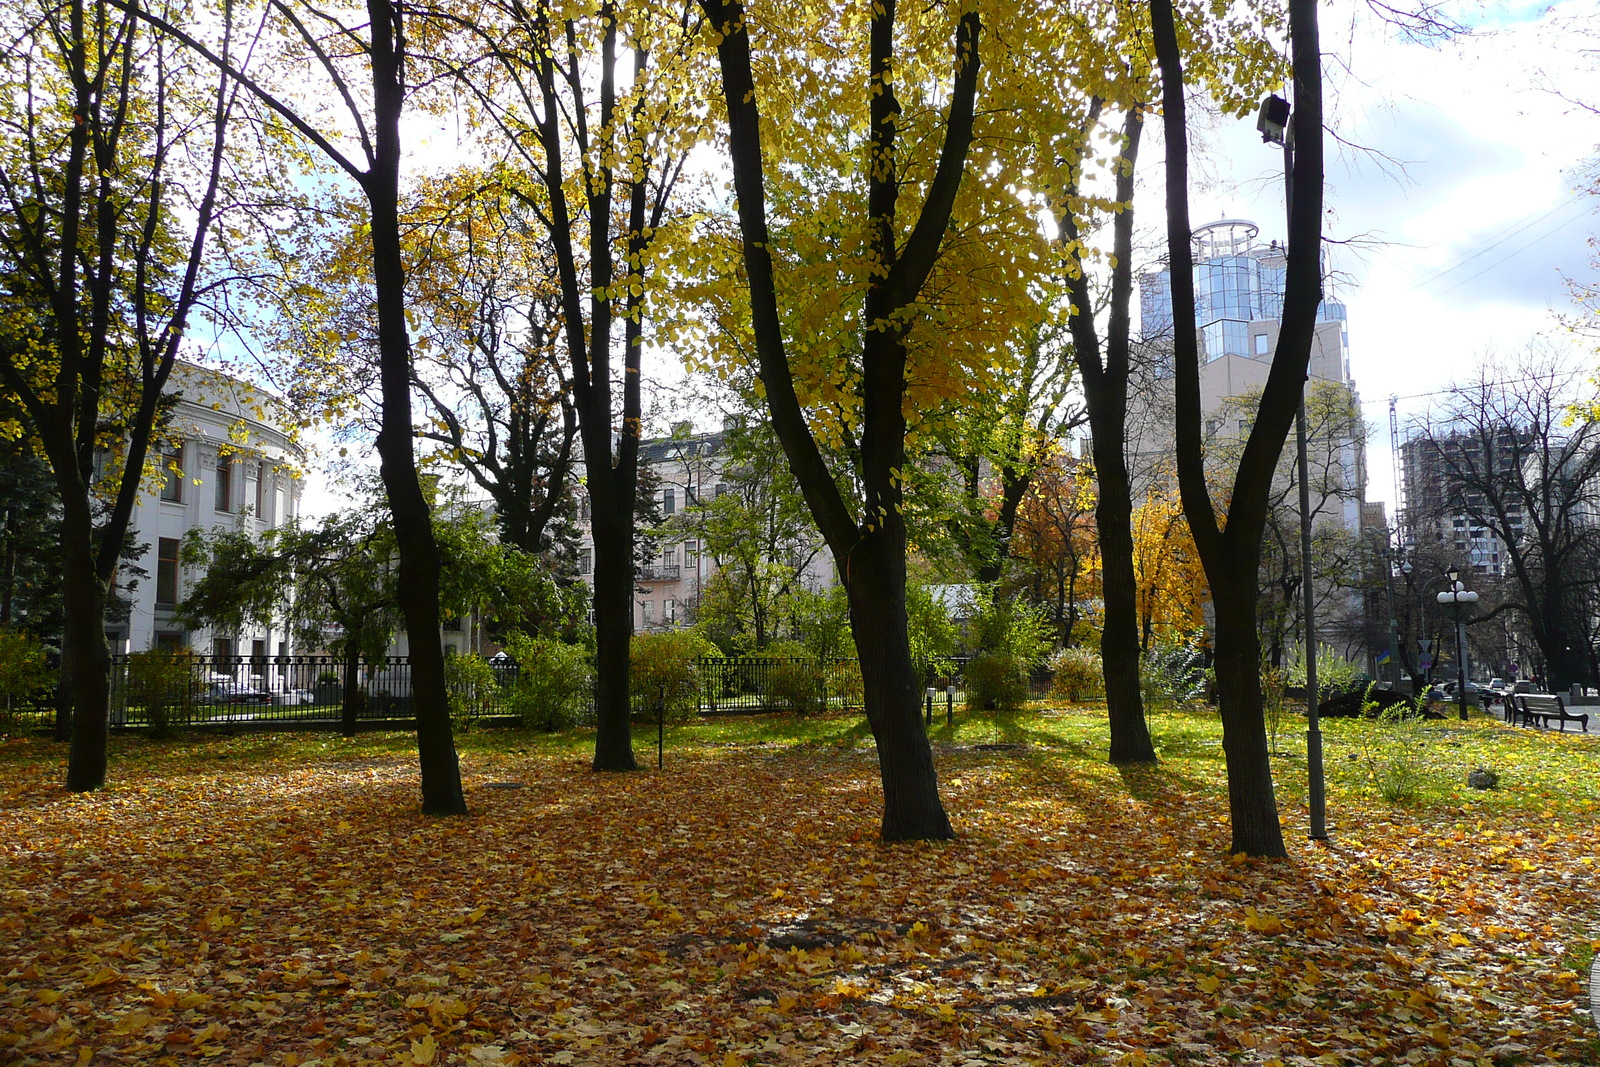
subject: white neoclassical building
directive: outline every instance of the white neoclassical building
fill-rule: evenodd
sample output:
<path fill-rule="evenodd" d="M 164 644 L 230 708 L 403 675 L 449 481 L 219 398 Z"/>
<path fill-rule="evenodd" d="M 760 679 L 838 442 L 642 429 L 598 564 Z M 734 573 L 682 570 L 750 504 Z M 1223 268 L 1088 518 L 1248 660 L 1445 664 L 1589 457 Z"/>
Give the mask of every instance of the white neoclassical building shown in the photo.
<path fill-rule="evenodd" d="M 237 633 L 187 632 L 173 615 L 191 579 L 178 557 L 183 537 L 193 529 L 227 529 L 257 533 L 292 522 L 299 513 L 304 452 L 285 430 L 282 403 L 265 391 L 228 374 L 181 362 L 174 369 L 167 391 L 179 397 L 159 459 L 163 476 L 146 479 L 132 517 L 133 544 L 148 546 L 140 562 L 149 576 L 121 594 L 132 600 L 128 620 L 107 632 L 114 653 L 140 651 L 154 647 L 188 647 L 203 653 L 226 656 L 248 656 L 258 660 L 290 654 L 288 635 L 279 629 L 259 628 Z"/>

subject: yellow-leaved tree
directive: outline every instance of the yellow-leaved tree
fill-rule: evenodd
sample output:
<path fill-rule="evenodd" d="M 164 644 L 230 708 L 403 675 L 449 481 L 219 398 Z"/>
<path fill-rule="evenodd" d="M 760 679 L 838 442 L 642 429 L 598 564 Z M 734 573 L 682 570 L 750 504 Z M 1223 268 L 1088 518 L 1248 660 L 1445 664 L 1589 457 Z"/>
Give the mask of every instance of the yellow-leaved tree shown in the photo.
<path fill-rule="evenodd" d="M 106 780 L 110 662 L 105 611 L 153 444 L 171 408 L 164 393 L 194 317 L 226 280 L 208 257 L 222 214 L 248 197 L 239 190 L 252 171 L 224 163 L 240 107 L 234 86 L 137 16 L 103 0 L 24 1 L 0 11 L 0 74 L 6 98 L 0 109 L 0 255 L 6 275 L 0 306 L 0 374 L 18 421 L 0 427 L 0 433 L 30 437 L 49 462 L 61 510 L 62 689 L 72 733 L 66 787 L 77 792 L 98 789 Z M 221 55 L 247 54 L 251 46 L 227 10 L 204 30 Z M 177 18 L 187 10 L 183 4 L 156 3 L 145 11 Z"/>
<path fill-rule="evenodd" d="M 1132 521 L 1136 598 L 1141 652 L 1148 653 L 1156 641 L 1182 638 L 1204 628 L 1204 606 L 1209 598 L 1206 579 L 1172 480 L 1160 477 L 1151 482 L 1142 502 L 1133 512 Z"/>

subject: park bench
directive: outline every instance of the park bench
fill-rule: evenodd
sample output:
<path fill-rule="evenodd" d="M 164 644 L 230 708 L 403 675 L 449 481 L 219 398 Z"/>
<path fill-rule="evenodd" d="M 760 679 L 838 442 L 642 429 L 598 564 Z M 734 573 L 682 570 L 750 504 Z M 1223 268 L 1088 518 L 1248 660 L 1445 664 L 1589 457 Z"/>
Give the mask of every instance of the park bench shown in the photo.
<path fill-rule="evenodd" d="M 1580 722 L 1584 733 L 1588 732 L 1588 714 L 1573 714 L 1566 709 L 1560 696 L 1555 694 L 1528 694 L 1514 694 L 1510 699 L 1516 702 L 1519 720 L 1531 726 L 1539 725 L 1538 720 L 1547 727 L 1553 721 L 1559 721 L 1563 733 L 1566 721 Z"/>

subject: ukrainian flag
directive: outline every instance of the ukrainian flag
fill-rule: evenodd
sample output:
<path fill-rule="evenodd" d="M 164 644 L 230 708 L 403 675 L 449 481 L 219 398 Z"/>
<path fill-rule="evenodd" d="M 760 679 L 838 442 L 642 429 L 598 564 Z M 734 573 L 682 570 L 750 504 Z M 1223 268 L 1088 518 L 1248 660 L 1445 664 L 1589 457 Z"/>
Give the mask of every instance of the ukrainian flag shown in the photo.
<path fill-rule="evenodd" d="M 1389 664 L 1393 658 L 1390 649 L 1386 649 L 1380 653 L 1376 659 L 1376 663 L 1381 666 Z"/>

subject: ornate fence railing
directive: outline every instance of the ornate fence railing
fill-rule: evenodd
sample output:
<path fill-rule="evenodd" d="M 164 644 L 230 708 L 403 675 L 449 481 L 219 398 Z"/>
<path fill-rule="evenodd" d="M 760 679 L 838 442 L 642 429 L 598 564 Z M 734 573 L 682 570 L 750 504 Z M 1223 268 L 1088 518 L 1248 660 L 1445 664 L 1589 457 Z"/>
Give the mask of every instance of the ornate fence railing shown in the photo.
<path fill-rule="evenodd" d="M 114 728 L 172 730 L 208 726 L 231 728 L 328 728 L 340 724 L 362 727 L 409 725 L 413 719 L 411 665 L 408 656 L 362 660 L 353 667 L 352 702 L 346 707 L 347 664 L 339 657 L 323 655 L 257 657 L 208 655 L 181 651 L 169 654 L 125 654 L 112 657 L 111 723 Z M 862 705 L 861 679 L 857 661 L 754 656 L 701 658 L 696 665 L 698 712 L 709 715 L 860 709 Z M 489 680 L 456 683 L 452 691 L 471 718 L 518 717 L 516 663 L 491 661 Z M 926 667 L 924 684 L 937 693 L 940 707 L 957 696 L 964 659 L 940 660 Z M 575 720 L 593 722 L 592 692 Z M 641 693 L 635 712 L 649 718 L 654 705 Z"/>

